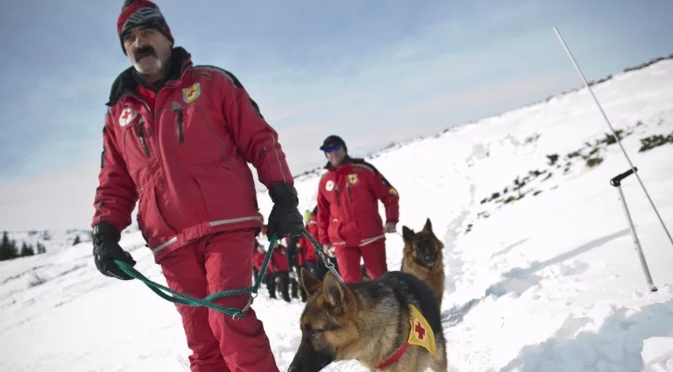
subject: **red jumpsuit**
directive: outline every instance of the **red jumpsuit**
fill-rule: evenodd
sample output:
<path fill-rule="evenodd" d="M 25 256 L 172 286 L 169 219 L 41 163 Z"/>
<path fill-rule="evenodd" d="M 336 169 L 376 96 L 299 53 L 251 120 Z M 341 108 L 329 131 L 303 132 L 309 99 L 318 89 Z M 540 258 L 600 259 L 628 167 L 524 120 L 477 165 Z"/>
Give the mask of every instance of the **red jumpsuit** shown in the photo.
<path fill-rule="evenodd" d="M 263 119 L 257 106 L 237 79 L 230 73 L 212 66 L 194 66 L 188 53 L 183 48 L 174 48 L 167 82 L 157 91 L 142 85 L 134 78 L 131 67 L 119 75 L 112 88 L 103 133 L 103 150 L 92 226 L 102 221 L 110 222 L 121 231 L 131 224 L 131 215 L 138 201 L 138 223 L 156 262 L 160 264 L 169 288 L 200 298 L 221 290 L 242 289 L 251 286 L 253 264 L 250 249 L 256 230 L 262 227 L 253 178 L 247 164 L 253 164 L 262 183 L 268 188 L 277 183 L 294 184 L 276 131 Z M 192 352 L 190 359 L 192 372 L 263 371 L 279 371 L 263 326 L 252 307 L 242 319 L 234 321 L 231 316 L 202 307 L 178 305 L 188 345 Z M 250 295 L 223 297 L 215 301 L 218 305 L 242 309 L 246 304 Z M 144 1 L 129 6 L 145 7 Z"/>

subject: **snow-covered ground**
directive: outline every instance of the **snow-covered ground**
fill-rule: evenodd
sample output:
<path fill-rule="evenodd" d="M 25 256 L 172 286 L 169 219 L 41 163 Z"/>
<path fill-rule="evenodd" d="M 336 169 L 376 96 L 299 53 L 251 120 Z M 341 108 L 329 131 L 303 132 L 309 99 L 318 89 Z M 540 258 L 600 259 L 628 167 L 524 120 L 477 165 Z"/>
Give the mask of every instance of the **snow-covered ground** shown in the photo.
<path fill-rule="evenodd" d="M 469 372 L 508 371 L 673 371 L 673 248 L 634 175 L 624 181 L 623 189 L 658 292 L 649 292 L 621 202 L 608 180 L 629 168 L 619 146 L 605 141 L 609 129 L 585 89 L 422 139 L 415 140 L 377 154 L 371 161 L 393 184 L 401 194 L 401 224 L 419 230 L 428 216 L 445 244 L 446 291 L 442 308 L 451 370 Z M 50 250 L 45 254 L 0 263 L 0 371 L 126 371 L 184 371 L 188 353 L 177 310 L 138 281 L 122 282 L 99 275 L 92 262 L 90 241 L 64 249 Z M 673 60 L 668 60 L 615 77 L 593 88 L 615 127 L 624 130 L 623 143 L 669 230 L 673 230 L 673 145 L 668 144 L 640 153 L 641 139 L 651 135 L 673 135 Z M 298 319 L 304 304 L 268 299 L 264 288 L 253 304 L 267 331 L 280 369 L 287 369 L 301 338 Z M 124 234 L 122 242 L 138 262 L 136 268 L 156 282 L 165 283 L 139 233 Z M 314 208 L 318 175 L 297 178 L 302 210 Z M 399 269 L 402 249 L 401 237 L 393 234 L 388 237 L 388 268 Z M 357 362 L 339 362 L 324 371 L 365 371 Z M 267 216 L 271 205 L 267 195 L 259 195 L 263 213 Z"/>

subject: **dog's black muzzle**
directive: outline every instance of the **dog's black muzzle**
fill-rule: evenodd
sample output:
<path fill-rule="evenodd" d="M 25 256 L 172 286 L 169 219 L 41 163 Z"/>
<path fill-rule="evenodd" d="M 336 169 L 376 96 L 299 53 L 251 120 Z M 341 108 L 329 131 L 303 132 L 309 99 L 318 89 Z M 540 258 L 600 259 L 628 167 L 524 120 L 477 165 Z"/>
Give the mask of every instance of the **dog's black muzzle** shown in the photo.
<path fill-rule="evenodd" d="M 430 268 L 434 267 L 435 264 L 438 258 L 434 255 L 428 255 L 426 256 L 420 256 L 418 260 L 421 265 Z"/>
<path fill-rule="evenodd" d="M 324 351 L 318 351 L 314 349 L 310 342 L 302 342 L 297 353 L 294 358 L 287 372 L 318 372 L 333 362 L 334 357 L 331 353 Z"/>

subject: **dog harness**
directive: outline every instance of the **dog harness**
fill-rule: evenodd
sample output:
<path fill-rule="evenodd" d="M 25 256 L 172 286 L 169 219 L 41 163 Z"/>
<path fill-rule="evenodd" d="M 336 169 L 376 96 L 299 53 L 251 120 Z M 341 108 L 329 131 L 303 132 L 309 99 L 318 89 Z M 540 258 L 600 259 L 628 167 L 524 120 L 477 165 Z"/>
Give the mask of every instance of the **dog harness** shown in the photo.
<path fill-rule="evenodd" d="M 426 319 L 415 306 L 410 304 L 409 307 L 409 314 L 410 332 L 406 341 L 387 359 L 376 365 L 376 368 L 382 369 L 396 363 L 404 354 L 409 346 L 410 345 L 416 345 L 427 349 L 431 356 L 436 356 L 436 345 L 433 331 Z"/>

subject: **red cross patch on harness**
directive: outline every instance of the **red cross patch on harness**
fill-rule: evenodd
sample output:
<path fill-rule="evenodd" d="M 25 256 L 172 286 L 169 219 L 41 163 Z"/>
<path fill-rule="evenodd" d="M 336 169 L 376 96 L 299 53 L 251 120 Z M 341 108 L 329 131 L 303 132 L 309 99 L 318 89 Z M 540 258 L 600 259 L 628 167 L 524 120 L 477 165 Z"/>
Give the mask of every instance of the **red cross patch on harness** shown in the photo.
<path fill-rule="evenodd" d="M 419 340 L 423 341 L 425 338 L 426 329 L 417 321 L 416 322 L 414 328 L 415 333 L 416 331 L 416 336 Z"/>
<path fill-rule="evenodd" d="M 408 344 L 417 345 L 426 348 L 432 356 L 436 356 L 436 345 L 433 330 L 422 314 L 413 305 L 409 305 L 410 309 L 410 315 L 409 319 L 411 328 L 408 340 Z"/>

